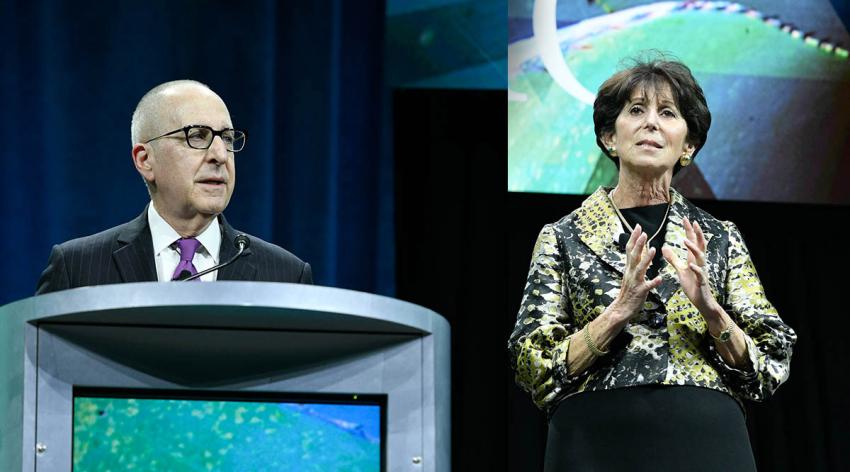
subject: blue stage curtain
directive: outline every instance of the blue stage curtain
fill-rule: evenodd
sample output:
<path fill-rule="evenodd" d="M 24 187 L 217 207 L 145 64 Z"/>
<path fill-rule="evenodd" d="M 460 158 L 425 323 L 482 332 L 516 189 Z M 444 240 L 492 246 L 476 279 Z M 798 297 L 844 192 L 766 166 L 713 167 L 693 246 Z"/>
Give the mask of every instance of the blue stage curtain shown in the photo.
<path fill-rule="evenodd" d="M 235 125 L 250 132 L 246 149 L 237 156 L 237 186 L 225 215 L 237 228 L 287 248 L 313 265 L 315 283 L 394 295 L 393 174 L 387 96 L 382 69 L 384 1 L 317 0 L 305 2 L 247 1 L 54 2 L 44 1 L 3 2 L 0 8 L 2 48 L 0 123 L 2 165 L 0 212 L 4 245 L 0 275 L 0 304 L 31 295 L 53 244 L 90 234 L 129 220 L 141 213 L 148 199 L 141 177 L 131 166 L 130 117 L 137 102 L 148 89 L 167 80 L 190 78 L 209 84 L 228 104 Z"/>

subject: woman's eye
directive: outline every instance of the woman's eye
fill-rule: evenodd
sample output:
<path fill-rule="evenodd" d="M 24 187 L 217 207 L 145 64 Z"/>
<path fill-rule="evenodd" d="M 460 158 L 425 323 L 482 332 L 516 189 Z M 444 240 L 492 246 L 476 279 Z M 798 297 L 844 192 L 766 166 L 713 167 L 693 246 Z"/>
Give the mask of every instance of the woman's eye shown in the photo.
<path fill-rule="evenodd" d="M 668 109 L 662 111 L 662 114 L 665 116 L 676 118 L 676 114 L 672 111 Z"/>
<path fill-rule="evenodd" d="M 636 106 L 631 108 L 630 111 L 631 114 L 636 114 L 641 112 L 642 111 L 641 108 Z"/>

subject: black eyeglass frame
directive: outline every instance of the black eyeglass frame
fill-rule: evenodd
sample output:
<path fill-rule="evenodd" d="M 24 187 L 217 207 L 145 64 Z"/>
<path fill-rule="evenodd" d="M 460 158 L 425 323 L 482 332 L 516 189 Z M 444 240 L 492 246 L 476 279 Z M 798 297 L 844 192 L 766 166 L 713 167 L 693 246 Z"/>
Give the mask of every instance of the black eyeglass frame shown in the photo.
<path fill-rule="evenodd" d="M 184 133 L 185 141 L 190 148 L 204 150 L 209 149 L 216 136 L 220 137 L 225 144 L 226 149 L 227 148 L 227 144 L 222 137 L 223 133 L 228 131 L 241 132 L 243 136 L 243 142 L 242 146 L 239 150 L 231 149 L 227 149 L 230 152 L 237 153 L 244 149 L 247 138 L 247 132 L 243 130 L 228 128 L 216 131 L 212 127 L 205 125 L 188 125 L 178 129 L 168 132 L 144 142 L 145 145 L 153 141 L 182 131 Z M 188 134 L 189 130 L 195 128 L 201 128 L 209 130 L 212 134 L 212 137 L 206 147 L 199 148 L 194 146 L 190 143 Z"/>

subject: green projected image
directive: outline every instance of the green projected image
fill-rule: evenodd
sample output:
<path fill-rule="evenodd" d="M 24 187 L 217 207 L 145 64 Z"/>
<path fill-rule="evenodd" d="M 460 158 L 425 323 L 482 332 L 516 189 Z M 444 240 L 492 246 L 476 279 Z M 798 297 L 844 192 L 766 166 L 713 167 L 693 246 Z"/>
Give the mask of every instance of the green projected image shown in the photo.
<path fill-rule="evenodd" d="M 78 397 L 74 401 L 73 441 L 73 464 L 75 472 L 136 470 L 141 471 L 348 471 L 374 472 L 381 471 L 380 406 L 365 404 L 314 404 L 266 402 Z"/>
<path fill-rule="evenodd" d="M 522 2 L 512 0 L 511 39 L 509 49 L 508 154 L 508 191 L 519 192 L 589 194 L 601 185 L 614 185 L 618 171 L 596 145 L 592 118 L 594 93 L 605 79 L 628 65 L 628 59 L 662 53 L 688 64 L 704 90 L 714 119 L 707 143 L 690 169 L 683 193 L 690 196 L 750 200 L 836 202 L 850 199 L 836 193 L 849 169 L 843 165 L 842 137 L 850 130 L 847 108 L 836 103 L 850 96 L 850 62 L 845 48 L 744 5 L 730 2 L 565 2 L 536 0 L 529 11 L 519 7 Z M 581 7 L 585 17 L 571 20 L 563 16 L 574 14 Z M 829 127 L 820 120 L 829 115 Z"/>

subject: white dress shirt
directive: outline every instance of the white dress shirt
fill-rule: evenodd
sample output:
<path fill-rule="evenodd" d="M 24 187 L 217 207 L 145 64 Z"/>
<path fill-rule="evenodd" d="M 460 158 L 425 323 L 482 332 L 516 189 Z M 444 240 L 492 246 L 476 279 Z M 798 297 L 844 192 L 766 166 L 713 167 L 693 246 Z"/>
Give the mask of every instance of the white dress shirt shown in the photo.
<path fill-rule="evenodd" d="M 171 281 L 174 272 L 180 260 L 180 254 L 175 242 L 182 237 L 159 215 L 152 201 L 148 207 L 148 221 L 152 239 L 158 281 Z M 205 230 L 196 237 L 201 244 L 194 256 L 192 263 L 199 272 L 214 266 L 218 263 L 221 240 L 221 228 L 216 217 Z M 201 281 L 215 281 L 218 270 L 200 277 Z"/>

